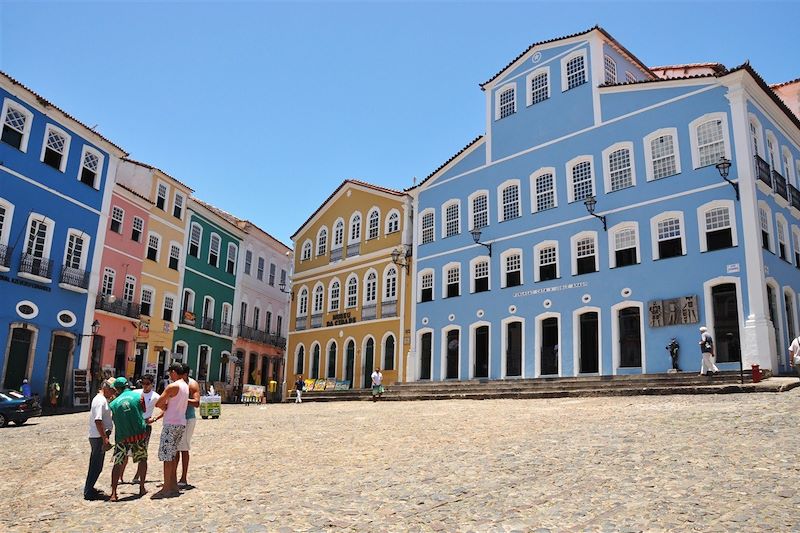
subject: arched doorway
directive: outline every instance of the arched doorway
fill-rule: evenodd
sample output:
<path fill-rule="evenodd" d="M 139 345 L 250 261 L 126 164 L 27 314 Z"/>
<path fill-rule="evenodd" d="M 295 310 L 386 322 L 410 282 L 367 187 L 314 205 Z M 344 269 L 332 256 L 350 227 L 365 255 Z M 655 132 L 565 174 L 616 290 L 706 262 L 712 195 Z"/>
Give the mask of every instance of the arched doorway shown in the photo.
<path fill-rule="evenodd" d="M 32 347 L 33 337 L 33 330 L 28 328 L 16 327 L 11 329 L 11 340 L 8 353 L 3 388 L 19 390 L 21 388 L 22 382 L 27 376 L 30 356 Z"/>
<path fill-rule="evenodd" d="M 474 378 L 488 378 L 489 374 L 489 326 L 484 325 L 475 329 L 474 338 Z"/>
<path fill-rule="evenodd" d="M 620 368 L 638 368 L 642 366 L 641 331 L 640 311 L 638 307 L 628 307 L 618 310 L 618 318 L 620 353 L 620 357 L 619 364 Z"/>
<path fill-rule="evenodd" d="M 366 343 L 364 354 L 364 365 L 363 388 L 371 388 L 371 377 L 374 367 L 374 339 L 369 338 Z"/>
<path fill-rule="evenodd" d="M 522 322 L 518 321 L 514 321 L 506 323 L 506 377 L 520 377 L 522 374 Z"/>
<path fill-rule="evenodd" d="M 715 340 L 715 353 L 717 362 L 738 362 L 741 357 L 740 345 L 738 303 L 735 283 L 722 283 L 711 288 L 712 308 Z"/>
<path fill-rule="evenodd" d="M 48 386 L 48 392 L 52 383 L 58 383 L 61 391 L 61 395 L 58 399 L 56 406 L 62 406 L 68 372 L 69 364 L 72 358 L 72 354 L 74 343 L 73 337 L 64 335 L 54 334 L 51 349 L 47 384 Z"/>
<path fill-rule="evenodd" d="M 126 368 L 127 350 L 127 341 L 117 339 L 115 347 L 114 363 L 115 373 L 116 376 L 127 376 Z"/>
<path fill-rule="evenodd" d="M 261 355 L 261 385 L 268 388 L 268 383 L 270 379 L 269 364 L 269 357 L 265 355 Z"/>
<path fill-rule="evenodd" d="M 329 346 L 328 351 L 327 367 L 327 371 L 326 378 L 336 378 L 336 366 L 337 350 L 337 346 L 336 342 L 332 342 Z"/>
<path fill-rule="evenodd" d="M 320 359 L 320 344 L 315 344 L 313 348 L 311 364 L 311 369 L 310 378 L 315 379 L 319 379 Z"/>
<path fill-rule="evenodd" d="M 355 356 L 355 342 L 351 339 L 348 343 L 346 347 L 346 352 L 345 373 L 344 378 L 348 383 L 348 388 L 351 388 L 352 386 L 354 376 Z"/>
<path fill-rule="evenodd" d="M 298 349 L 295 362 L 295 373 L 302 375 L 304 371 L 304 346 L 300 345 Z"/>
<path fill-rule="evenodd" d="M 460 334 L 459 330 L 454 329 L 447 332 L 446 337 L 446 370 L 445 379 L 458 379 L 459 375 Z"/>
<path fill-rule="evenodd" d="M 395 339 L 393 335 L 388 335 L 384 342 L 383 359 L 383 363 L 382 370 L 394 370 L 395 354 Z"/>
<path fill-rule="evenodd" d="M 559 340 L 558 322 L 558 318 L 554 317 L 550 317 L 543 320 L 541 326 L 540 375 L 558 375 L 558 352 L 559 348 L 558 344 Z"/>
<path fill-rule="evenodd" d="M 580 342 L 579 373 L 586 374 L 599 373 L 599 314 L 593 310 L 579 315 L 579 336 Z"/>
<path fill-rule="evenodd" d="M 431 380 L 432 355 L 432 332 L 427 332 L 422 335 L 420 345 L 420 380 Z"/>

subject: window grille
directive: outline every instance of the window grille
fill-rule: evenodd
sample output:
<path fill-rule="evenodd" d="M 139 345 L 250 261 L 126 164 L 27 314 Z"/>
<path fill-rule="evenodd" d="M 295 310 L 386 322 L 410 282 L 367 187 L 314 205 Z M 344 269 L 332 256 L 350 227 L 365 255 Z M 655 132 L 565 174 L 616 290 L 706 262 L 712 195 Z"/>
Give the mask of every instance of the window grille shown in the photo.
<path fill-rule="evenodd" d="M 677 169 L 674 148 L 674 140 L 672 135 L 664 135 L 651 140 L 650 144 L 653 168 L 653 179 L 659 179 L 677 174 Z"/>
<path fill-rule="evenodd" d="M 572 170 L 573 186 L 573 201 L 579 201 L 593 195 L 593 188 L 591 168 L 591 163 L 586 160 L 575 165 Z"/>
<path fill-rule="evenodd" d="M 610 154 L 608 163 L 610 176 L 611 190 L 616 191 L 633 185 L 632 176 L 632 168 L 630 154 L 630 150 L 626 148 L 614 151 Z"/>

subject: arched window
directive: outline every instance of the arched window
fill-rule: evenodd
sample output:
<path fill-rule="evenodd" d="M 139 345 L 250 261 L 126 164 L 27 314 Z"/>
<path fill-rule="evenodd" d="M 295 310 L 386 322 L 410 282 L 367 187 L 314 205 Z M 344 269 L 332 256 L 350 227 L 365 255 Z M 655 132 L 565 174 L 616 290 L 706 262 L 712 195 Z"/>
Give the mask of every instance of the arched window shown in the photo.
<path fill-rule="evenodd" d="M 495 118 L 498 120 L 514 114 L 516 111 L 516 106 L 515 91 L 516 87 L 513 83 L 501 87 L 496 93 L 496 114 Z"/>
<path fill-rule="evenodd" d="M 312 353 L 310 378 L 315 379 L 319 379 L 320 375 L 320 344 L 315 343 L 312 348 Z"/>
<path fill-rule="evenodd" d="M 340 283 L 338 279 L 334 279 L 331 283 L 329 289 L 329 311 L 338 311 L 340 306 Z"/>
<path fill-rule="evenodd" d="M 387 270 L 385 277 L 384 300 L 389 301 L 393 301 L 397 299 L 397 269 L 393 266 Z"/>
<path fill-rule="evenodd" d="M 384 342 L 384 360 L 382 370 L 394 370 L 395 356 L 395 339 L 393 335 L 388 335 Z"/>
<path fill-rule="evenodd" d="M 448 237 L 456 235 L 460 233 L 460 205 L 457 199 L 449 202 L 443 206 L 443 216 L 445 221 L 443 225 L 444 233 L 443 237 Z"/>
<path fill-rule="evenodd" d="M 612 192 L 627 188 L 635 185 L 635 175 L 634 171 L 635 167 L 633 159 L 633 144 L 629 141 L 615 144 L 603 150 L 604 183 L 606 192 Z"/>
<path fill-rule="evenodd" d="M 350 228 L 349 243 L 359 242 L 361 239 L 361 215 L 357 213 L 352 216 L 350 223 Z"/>
<path fill-rule="evenodd" d="M 324 256 L 327 252 L 327 228 L 323 226 L 319 231 L 317 237 L 317 256 Z"/>
<path fill-rule="evenodd" d="M 500 221 L 512 220 L 521 216 L 520 207 L 519 185 L 518 180 L 511 180 L 510 182 L 506 182 L 500 186 L 500 198 L 501 200 Z"/>
<path fill-rule="evenodd" d="M 340 219 L 336 221 L 334 228 L 334 233 L 332 249 L 333 247 L 335 249 L 343 247 L 343 242 L 344 220 Z"/>
<path fill-rule="evenodd" d="M 326 377 L 331 378 L 335 378 L 336 376 L 337 343 L 335 341 L 332 341 L 328 349 L 327 372 Z"/>
<path fill-rule="evenodd" d="M 422 213 L 421 218 L 421 240 L 422 244 L 430 243 L 434 241 L 434 212 L 432 210 Z"/>
<path fill-rule="evenodd" d="M 357 306 L 358 298 L 358 278 L 354 275 L 348 279 L 347 283 L 347 287 L 346 308 L 352 308 Z"/>
<path fill-rule="evenodd" d="M 627 223 L 623 222 L 609 229 L 609 246 L 611 247 L 609 260 L 611 268 L 633 265 L 639 263 L 639 248 L 638 229 L 636 223 Z"/>
<path fill-rule="evenodd" d="M 470 204 L 471 213 L 470 222 L 471 220 L 470 230 L 479 230 L 487 226 L 489 222 L 488 203 L 488 193 L 481 191 L 473 194 L 470 198 Z"/>
<path fill-rule="evenodd" d="M 681 173 L 679 146 L 677 139 L 677 128 L 664 128 L 653 132 L 646 136 L 644 140 L 644 150 L 646 161 L 647 180 L 652 180 L 664 178 Z"/>
<path fill-rule="evenodd" d="M 314 289 L 312 314 L 319 314 L 323 312 L 324 290 L 323 286 L 319 283 Z"/>
<path fill-rule="evenodd" d="M 527 105 L 530 106 L 548 99 L 550 95 L 549 78 L 549 67 L 543 67 L 534 71 L 527 76 L 527 85 L 528 89 L 527 98 Z"/>
<path fill-rule="evenodd" d="M 377 276 L 374 271 L 370 271 L 367 275 L 365 281 L 365 285 L 364 304 L 374 304 L 377 299 Z"/>
<path fill-rule="evenodd" d="M 377 238 L 379 236 L 380 214 L 378 209 L 373 208 L 370 212 L 368 216 L 368 232 L 367 239 L 369 240 Z"/>
<path fill-rule="evenodd" d="M 662 259 L 684 255 L 685 253 L 683 214 L 682 212 L 669 212 L 658 215 L 651 220 L 651 236 L 653 244 L 653 259 Z"/>
<path fill-rule="evenodd" d="M 210 266 L 218 267 L 219 263 L 220 252 L 221 244 L 221 239 L 219 235 L 212 233 L 210 239 L 210 244 L 208 262 Z"/>
<path fill-rule="evenodd" d="M 307 315 L 308 309 L 308 291 L 305 287 L 301 289 L 298 297 L 297 316 L 300 317 Z"/>
<path fill-rule="evenodd" d="M 420 290 L 419 301 L 422 302 L 433 301 L 433 293 L 434 271 L 429 269 L 419 273 L 420 279 Z"/>
<path fill-rule="evenodd" d="M 582 201 L 586 198 L 595 194 L 593 165 L 592 156 L 581 156 L 569 161 L 566 165 L 567 176 L 570 181 L 568 190 L 569 202 L 573 202 Z"/>
<path fill-rule="evenodd" d="M 607 55 L 604 55 L 604 72 L 605 76 L 604 80 L 606 84 L 613 84 L 617 82 L 617 67 L 614 59 Z"/>
<path fill-rule="evenodd" d="M 587 82 L 586 75 L 586 68 L 585 51 L 581 50 L 562 59 L 562 91 L 566 91 L 579 86 Z"/>
<path fill-rule="evenodd" d="M 301 261 L 311 260 L 312 246 L 311 241 L 307 239 L 302 246 Z M 263 278 L 263 273 L 262 276 Z"/>
<path fill-rule="evenodd" d="M 531 188 L 533 196 L 532 205 L 534 212 L 542 211 L 553 208 L 557 206 L 555 177 L 555 169 L 552 167 L 547 167 L 539 170 L 531 175 Z"/>
<path fill-rule="evenodd" d="M 393 209 L 389 214 L 387 218 L 386 229 L 387 234 L 393 233 L 399 231 L 399 212 Z"/>
<path fill-rule="evenodd" d="M 690 123 L 690 129 L 693 164 L 694 168 L 698 168 L 717 164 L 721 158 L 727 155 L 726 143 L 727 135 L 727 120 L 724 113 L 714 113 L 702 116 Z"/>

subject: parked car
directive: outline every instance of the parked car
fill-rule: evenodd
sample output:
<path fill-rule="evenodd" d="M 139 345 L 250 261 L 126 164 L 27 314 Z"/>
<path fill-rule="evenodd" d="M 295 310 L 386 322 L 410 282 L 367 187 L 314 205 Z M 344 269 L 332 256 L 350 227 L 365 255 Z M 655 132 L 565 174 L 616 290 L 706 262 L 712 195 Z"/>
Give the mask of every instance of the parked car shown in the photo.
<path fill-rule="evenodd" d="M 7 389 L 0 389 L 0 428 L 6 426 L 10 420 L 17 425 L 22 425 L 30 418 L 40 416 L 42 411 L 38 401 L 34 398 L 25 396 L 21 393 L 15 390 Z"/>

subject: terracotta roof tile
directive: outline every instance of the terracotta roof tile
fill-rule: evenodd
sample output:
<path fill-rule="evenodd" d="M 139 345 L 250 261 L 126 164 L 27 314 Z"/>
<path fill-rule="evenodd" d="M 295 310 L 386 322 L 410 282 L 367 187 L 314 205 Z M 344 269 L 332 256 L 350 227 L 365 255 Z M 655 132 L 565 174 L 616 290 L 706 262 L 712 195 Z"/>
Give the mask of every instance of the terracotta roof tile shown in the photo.
<path fill-rule="evenodd" d="M 800 82 L 800 78 L 798 78 L 791 80 L 771 85 L 769 86 L 773 89 L 776 89 L 785 86 L 793 84 Z"/>
<path fill-rule="evenodd" d="M 195 192 L 190 186 L 159 168 L 149 164 L 129 158 L 130 157 L 124 157 L 123 160 L 131 163 L 141 167 L 160 172 L 171 179 L 180 184 L 186 188 L 191 192 Z"/>

